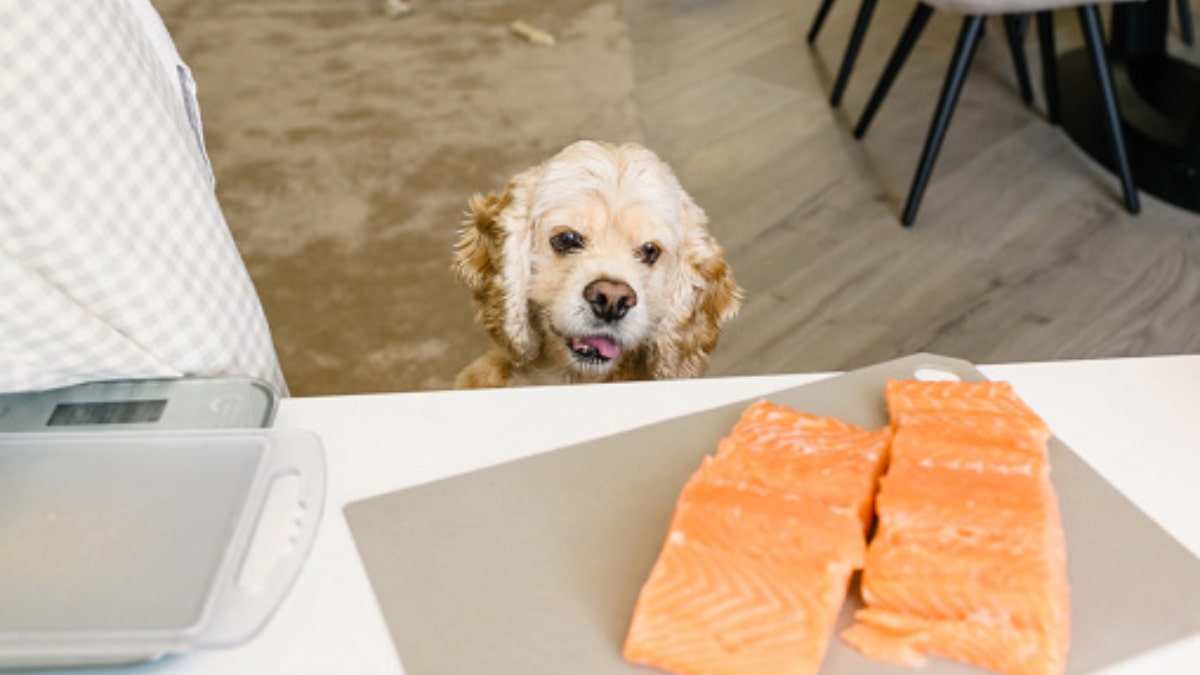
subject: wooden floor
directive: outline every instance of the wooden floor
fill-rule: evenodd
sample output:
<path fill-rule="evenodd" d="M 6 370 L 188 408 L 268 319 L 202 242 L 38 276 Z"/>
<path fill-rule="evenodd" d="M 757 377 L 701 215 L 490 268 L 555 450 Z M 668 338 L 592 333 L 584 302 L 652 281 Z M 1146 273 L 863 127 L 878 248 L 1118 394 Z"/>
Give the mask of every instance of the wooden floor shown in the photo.
<path fill-rule="evenodd" d="M 639 109 L 646 141 L 674 166 L 683 184 L 704 209 L 749 299 L 722 339 L 709 374 L 726 375 L 849 369 L 923 350 L 985 363 L 1195 352 L 1200 349 L 1200 218 L 1142 194 L 1142 215 L 1130 216 L 1122 208 L 1118 182 L 1043 118 L 1040 85 L 1033 109 L 1021 104 L 1001 26 L 990 25 L 970 73 L 915 226 L 907 231 L 897 223 L 958 30 L 959 18 L 936 13 L 864 141 L 855 141 L 850 131 L 913 5 L 908 2 L 880 2 L 841 109 L 831 109 L 827 97 L 859 2 L 838 1 L 814 47 L 804 40 L 818 0 L 630 0 L 624 4 L 633 43 Z M 1060 50 L 1081 43 L 1075 14 L 1064 11 L 1057 20 Z M 1036 39 L 1027 44 L 1035 84 L 1040 83 Z"/>

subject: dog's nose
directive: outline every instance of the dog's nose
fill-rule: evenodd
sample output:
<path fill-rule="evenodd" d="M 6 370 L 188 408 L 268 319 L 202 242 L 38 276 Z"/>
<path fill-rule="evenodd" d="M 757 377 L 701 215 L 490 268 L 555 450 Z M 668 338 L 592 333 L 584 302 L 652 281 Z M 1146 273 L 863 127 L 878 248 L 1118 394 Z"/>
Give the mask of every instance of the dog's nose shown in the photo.
<path fill-rule="evenodd" d="M 583 292 L 584 299 L 589 303 L 595 316 L 607 322 L 614 322 L 624 317 L 628 310 L 637 305 L 637 294 L 629 285 L 623 282 L 600 279 L 592 282 L 586 286 Z"/>

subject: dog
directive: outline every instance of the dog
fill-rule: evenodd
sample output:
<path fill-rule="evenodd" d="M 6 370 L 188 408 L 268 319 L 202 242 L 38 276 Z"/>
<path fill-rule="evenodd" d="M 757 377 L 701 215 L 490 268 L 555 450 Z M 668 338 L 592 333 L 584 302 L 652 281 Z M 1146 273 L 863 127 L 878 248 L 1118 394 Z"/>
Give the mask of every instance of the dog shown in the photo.
<path fill-rule="evenodd" d="M 744 298 L 720 247 L 707 230 L 707 216 L 682 187 L 670 167 L 653 152 L 639 145 L 578 141 L 544 162 L 515 175 L 500 194 L 473 195 L 452 255 L 452 271 L 473 293 L 477 320 L 495 343 L 492 349 L 459 372 L 454 386 L 463 388 L 684 378 L 703 375 L 722 328 L 740 309 Z"/>

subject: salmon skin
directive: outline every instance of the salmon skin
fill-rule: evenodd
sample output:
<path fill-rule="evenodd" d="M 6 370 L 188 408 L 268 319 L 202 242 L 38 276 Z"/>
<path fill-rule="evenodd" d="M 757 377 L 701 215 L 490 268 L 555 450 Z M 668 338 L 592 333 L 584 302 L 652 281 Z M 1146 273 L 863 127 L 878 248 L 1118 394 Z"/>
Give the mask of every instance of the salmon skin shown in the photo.
<path fill-rule="evenodd" d="M 639 595 L 623 652 L 627 660 L 686 675 L 807 675 L 818 673 L 853 572 L 863 566 L 877 480 L 886 462 L 891 429 L 866 430 L 832 418 L 813 416 L 763 401 L 748 407 L 732 430 L 683 486 L 662 550 Z"/>
<path fill-rule="evenodd" d="M 855 613 L 856 623 L 842 632 L 842 639 L 869 657 L 909 666 L 923 664 L 927 653 L 962 661 L 1009 675 L 1057 675 L 1064 672 L 1070 640 L 1069 588 L 1066 571 L 1066 550 L 1056 494 L 1050 481 L 1046 424 L 1024 404 L 1006 382 L 888 382 L 885 394 L 894 433 L 889 466 L 875 501 L 878 525 L 867 552 L 861 587 L 866 608 Z"/>

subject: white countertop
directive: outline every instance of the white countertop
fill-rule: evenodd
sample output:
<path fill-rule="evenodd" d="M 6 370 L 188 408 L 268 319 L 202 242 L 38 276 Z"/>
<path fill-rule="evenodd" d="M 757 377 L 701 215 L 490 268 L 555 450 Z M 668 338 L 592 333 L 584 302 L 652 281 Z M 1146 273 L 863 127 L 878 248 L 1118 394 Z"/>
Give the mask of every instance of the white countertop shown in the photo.
<path fill-rule="evenodd" d="M 133 672 L 246 674 L 403 673 L 341 510 L 346 503 L 684 414 L 815 381 L 829 374 L 794 375 L 460 392 L 433 392 L 289 399 L 281 403 L 275 426 L 308 428 L 322 436 L 328 461 L 330 496 L 319 536 L 306 569 L 274 618 L 257 638 L 240 648 L 191 654 L 129 669 Z M 980 366 L 988 378 L 1010 381 L 1062 440 L 1199 557 L 1200 553 L 1200 355 Z M 1109 674 L 1192 673 L 1200 660 L 1200 636 L 1189 639 L 1102 671 Z"/>

